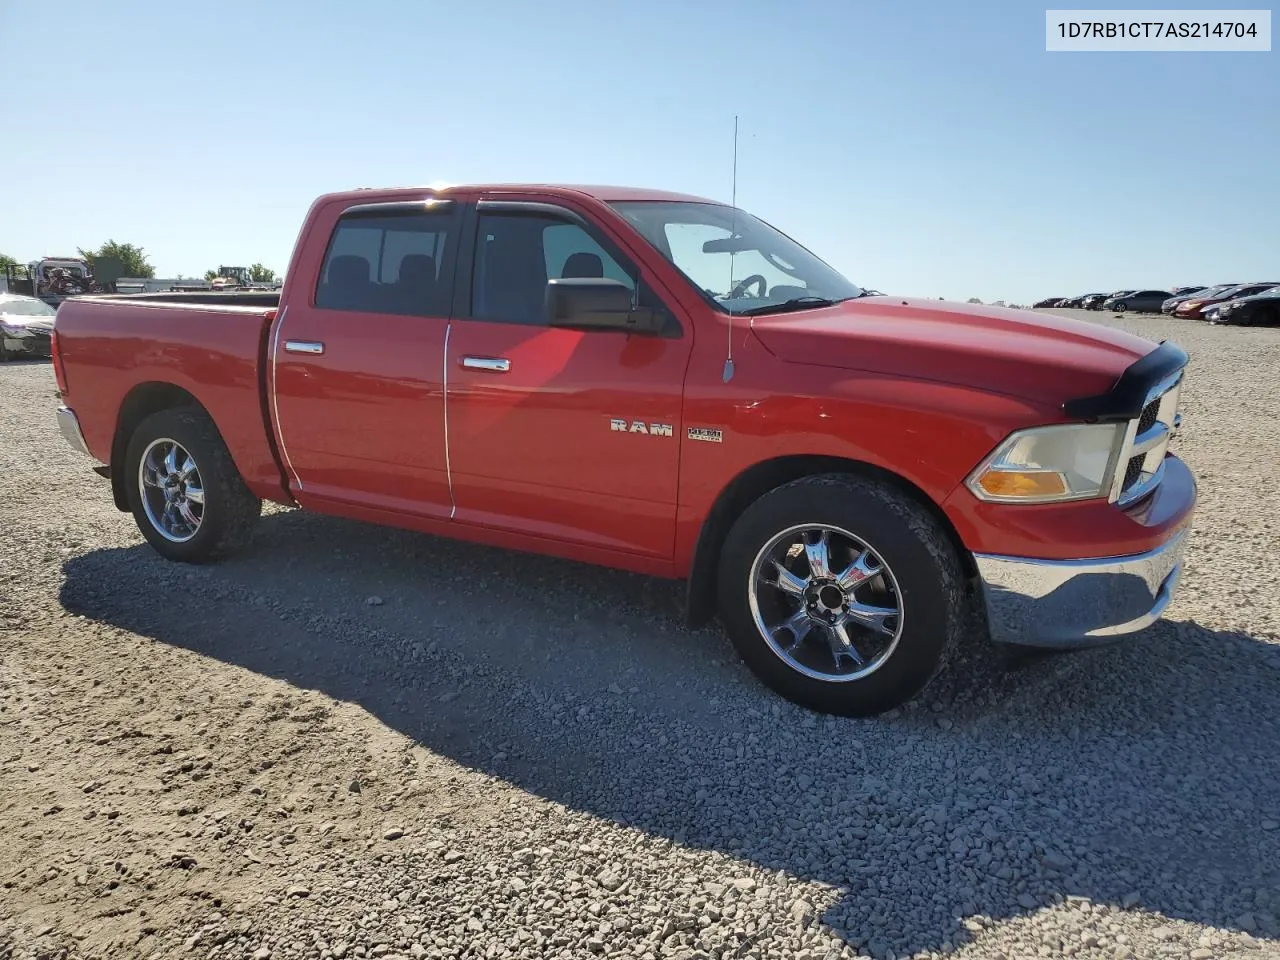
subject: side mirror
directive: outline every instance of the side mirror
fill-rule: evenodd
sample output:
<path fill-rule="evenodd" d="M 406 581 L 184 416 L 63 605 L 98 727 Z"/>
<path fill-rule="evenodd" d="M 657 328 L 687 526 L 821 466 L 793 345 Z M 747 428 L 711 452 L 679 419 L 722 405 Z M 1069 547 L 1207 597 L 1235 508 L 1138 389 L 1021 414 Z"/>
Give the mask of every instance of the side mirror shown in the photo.
<path fill-rule="evenodd" d="M 554 327 L 585 329 L 611 329 L 642 333 L 656 333 L 661 324 L 661 316 L 653 310 L 634 306 L 632 289 L 619 281 L 606 278 L 555 278 L 548 281 L 545 296 L 545 309 L 548 325 Z"/>

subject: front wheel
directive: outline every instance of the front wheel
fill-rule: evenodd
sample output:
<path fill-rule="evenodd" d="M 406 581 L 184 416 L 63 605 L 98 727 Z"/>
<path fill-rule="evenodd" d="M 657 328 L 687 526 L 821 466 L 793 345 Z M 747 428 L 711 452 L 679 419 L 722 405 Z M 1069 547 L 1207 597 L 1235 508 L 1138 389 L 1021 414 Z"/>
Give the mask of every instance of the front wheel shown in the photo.
<path fill-rule="evenodd" d="M 261 510 L 261 501 L 248 490 L 214 424 L 204 412 L 192 407 L 162 410 L 142 420 L 133 434 L 126 455 L 126 484 L 130 508 L 141 533 L 158 553 L 170 560 L 197 563 L 225 556 L 247 543 Z"/>
<path fill-rule="evenodd" d="M 1123 301 L 1120 302 L 1115 305 L 1115 312 L 1122 313 L 1127 312 L 1127 303 Z"/>
<path fill-rule="evenodd" d="M 739 655 L 765 684 L 792 702 L 820 712 L 851 716 L 875 715 L 916 697 L 942 670 L 961 636 L 965 610 L 963 574 L 956 552 L 938 522 L 913 499 L 887 485 L 847 475 L 823 475 L 796 480 L 763 496 L 743 513 L 728 534 L 721 556 L 718 587 L 720 616 Z"/>

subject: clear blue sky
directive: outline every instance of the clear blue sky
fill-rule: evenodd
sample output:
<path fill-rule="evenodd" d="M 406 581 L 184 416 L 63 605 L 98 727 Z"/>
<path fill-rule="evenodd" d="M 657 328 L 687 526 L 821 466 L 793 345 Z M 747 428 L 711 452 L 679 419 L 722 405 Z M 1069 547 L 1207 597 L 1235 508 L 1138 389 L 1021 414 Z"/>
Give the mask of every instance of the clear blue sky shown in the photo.
<path fill-rule="evenodd" d="M 1025 2 L 852 2 L 484 0 L 445 4 L 423 0 L 237 0 L 208 4 L 63 0 L 52 21 L 33 4 L 0 0 L 0 75 L 6 95 L 0 167 L 0 250 L 23 261 L 116 240 L 143 245 L 161 277 L 259 261 L 283 271 L 304 211 L 318 193 L 361 186 L 480 181 L 558 180 L 662 187 L 729 200 L 733 114 L 741 115 L 738 203 L 799 239 L 858 283 L 894 293 L 1019 301 L 1136 286 L 1280 278 L 1280 53 L 1067 54 L 1044 52 L 1045 5 Z"/>

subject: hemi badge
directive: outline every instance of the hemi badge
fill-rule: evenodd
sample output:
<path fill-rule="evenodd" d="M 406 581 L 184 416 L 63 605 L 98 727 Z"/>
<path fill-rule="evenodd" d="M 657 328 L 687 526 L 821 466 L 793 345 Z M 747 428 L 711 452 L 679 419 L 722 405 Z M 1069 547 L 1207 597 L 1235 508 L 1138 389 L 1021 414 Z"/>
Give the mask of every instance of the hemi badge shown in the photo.
<path fill-rule="evenodd" d="M 718 443 L 722 442 L 722 430 L 703 427 L 689 427 L 687 433 L 688 439 L 709 442 Z"/>

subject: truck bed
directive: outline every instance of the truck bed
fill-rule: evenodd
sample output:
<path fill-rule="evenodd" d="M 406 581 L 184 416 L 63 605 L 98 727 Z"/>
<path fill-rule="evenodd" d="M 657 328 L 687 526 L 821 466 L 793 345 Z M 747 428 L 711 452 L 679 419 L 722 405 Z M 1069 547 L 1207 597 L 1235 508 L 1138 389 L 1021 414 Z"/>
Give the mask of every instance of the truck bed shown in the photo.
<path fill-rule="evenodd" d="M 117 424 L 139 419 L 121 413 L 145 408 L 161 396 L 180 389 L 202 404 L 220 427 L 229 450 L 251 490 L 264 498 L 282 499 L 284 482 L 276 459 L 273 434 L 266 404 L 265 379 L 270 321 L 279 299 L 278 293 L 208 293 L 198 292 L 76 297 L 60 305 L 55 322 L 56 351 L 66 379 L 64 402 L 75 407 L 90 454 L 113 467 L 121 451 L 116 432 Z"/>

